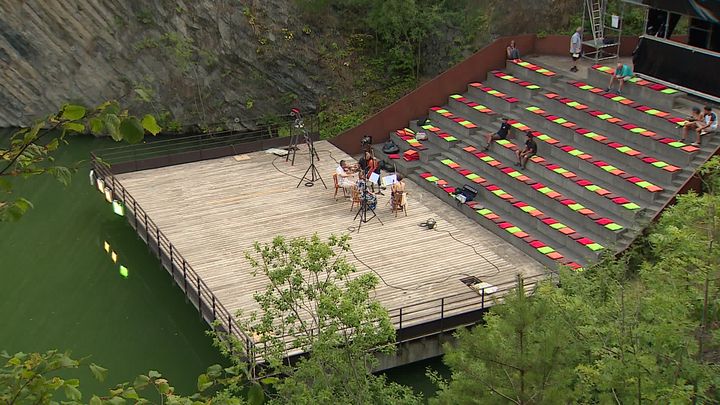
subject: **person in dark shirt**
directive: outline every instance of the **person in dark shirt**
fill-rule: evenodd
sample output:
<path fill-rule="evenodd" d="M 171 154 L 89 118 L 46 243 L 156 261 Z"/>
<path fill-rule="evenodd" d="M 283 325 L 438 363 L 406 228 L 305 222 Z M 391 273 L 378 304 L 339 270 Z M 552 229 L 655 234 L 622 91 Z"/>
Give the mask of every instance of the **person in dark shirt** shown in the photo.
<path fill-rule="evenodd" d="M 514 166 L 520 166 L 525 170 L 528 160 L 537 153 L 537 145 L 533 137 L 532 131 L 526 131 L 526 138 L 525 147 L 522 151 L 517 149 L 516 153 L 518 161 Z"/>
<path fill-rule="evenodd" d="M 495 140 L 506 139 L 511 129 L 510 125 L 507 117 L 503 117 L 502 122 L 499 129 L 496 133 L 492 134 L 486 134 L 485 136 L 487 143 L 483 150 L 487 151 L 491 145 L 492 141 Z"/>
<path fill-rule="evenodd" d="M 362 154 L 364 155 L 359 159 L 358 164 L 363 173 L 367 176 L 370 174 L 368 172 L 370 164 L 372 160 L 372 155 L 370 151 L 366 151 Z"/>

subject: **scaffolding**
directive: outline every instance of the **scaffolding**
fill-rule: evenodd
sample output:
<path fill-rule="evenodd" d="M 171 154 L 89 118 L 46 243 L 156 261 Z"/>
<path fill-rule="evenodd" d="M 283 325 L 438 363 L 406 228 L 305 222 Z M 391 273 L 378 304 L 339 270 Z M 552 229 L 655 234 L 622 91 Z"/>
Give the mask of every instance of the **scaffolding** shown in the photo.
<path fill-rule="evenodd" d="M 583 53 L 583 58 L 592 60 L 596 62 L 603 60 L 618 58 L 619 54 L 622 30 L 624 9 L 624 2 L 620 7 L 620 11 L 619 15 L 607 13 L 608 0 L 584 0 L 584 7 L 582 24 L 583 32 L 585 32 L 585 23 L 587 19 L 589 21 L 592 38 L 582 42 L 584 48 L 589 48 L 593 50 Z"/>

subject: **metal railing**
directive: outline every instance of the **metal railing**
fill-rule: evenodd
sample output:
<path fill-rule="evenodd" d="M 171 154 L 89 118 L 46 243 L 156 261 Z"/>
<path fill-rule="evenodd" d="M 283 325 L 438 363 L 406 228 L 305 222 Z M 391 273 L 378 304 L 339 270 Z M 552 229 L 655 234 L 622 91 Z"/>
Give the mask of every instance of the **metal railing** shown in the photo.
<path fill-rule="evenodd" d="M 107 165 L 97 159 L 96 155 L 92 153 L 92 166 L 96 177 L 103 180 L 106 187 L 111 188 L 114 199 L 119 200 L 125 208 L 125 216 L 130 224 L 147 244 L 151 251 L 156 254 L 162 265 L 170 274 L 175 282 L 185 294 L 188 299 L 198 310 L 203 319 L 223 332 L 233 336 L 244 346 L 240 349 L 248 359 L 256 359 L 255 345 L 248 335 L 242 330 L 235 317 L 218 299 L 207 285 L 161 230 L 149 217 L 146 212 L 115 177 Z"/>
<path fill-rule="evenodd" d="M 398 343 L 419 338 L 426 335 L 426 329 L 435 334 L 455 329 L 460 326 L 474 324 L 480 320 L 482 314 L 495 304 L 501 302 L 505 295 L 517 287 L 517 281 L 514 279 L 507 282 L 475 290 L 469 288 L 468 291 L 404 306 L 388 310 L 391 321 L 399 334 Z M 528 294 L 532 293 L 535 285 L 544 280 L 548 280 L 551 276 L 544 274 L 539 274 L 523 278 L 524 285 Z M 416 332 L 403 336 L 402 332 L 416 327 Z M 423 328 L 422 325 L 432 324 L 432 327 Z"/>
<path fill-rule="evenodd" d="M 254 129 L 241 129 L 235 130 L 231 129 L 223 131 L 190 135 L 164 135 L 157 138 L 146 136 L 144 144 L 124 145 L 102 149 L 95 152 L 95 156 L 110 164 L 114 164 L 145 160 L 159 157 L 232 146 L 255 141 L 293 135 L 302 131 L 294 126 L 296 120 L 289 116 L 283 116 L 273 123 L 261 125 Z M 304 119 L 305 130 L 311 133 L 318 133 L 318 121 L 316 116 L 309 116 Z"/>

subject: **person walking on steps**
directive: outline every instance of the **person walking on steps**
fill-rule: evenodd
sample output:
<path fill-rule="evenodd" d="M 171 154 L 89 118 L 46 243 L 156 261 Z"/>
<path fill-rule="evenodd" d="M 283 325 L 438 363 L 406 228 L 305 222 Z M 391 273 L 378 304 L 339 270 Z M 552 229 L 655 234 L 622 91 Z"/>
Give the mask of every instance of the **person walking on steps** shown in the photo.
<path fill-rule="evenodd" d="M 582 50 L 582 27 L 578 27 L 575 32 L 572 36 L 570 42 L 570 51 L 571 57 L 573 61 L 573 65 L 570 71 L 573 72 L 578 72 L 577 64 L 577 60 L 580 58 Z"/>

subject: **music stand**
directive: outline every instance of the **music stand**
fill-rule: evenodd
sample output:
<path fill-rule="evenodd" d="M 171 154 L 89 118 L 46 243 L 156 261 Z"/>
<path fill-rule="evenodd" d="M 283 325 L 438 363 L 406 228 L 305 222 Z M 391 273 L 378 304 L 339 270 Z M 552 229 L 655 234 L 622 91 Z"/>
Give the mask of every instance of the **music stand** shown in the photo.
<path fill-rule="evenodd" d="M 382 226 L 384 224 L 380 219 L 375 212 L 374 208 L 369 207 L 367 198 L 368 194 L 367 186 L 364 180 L 362 184 L 357 187 L 362 190 L 360 201 L 360 207 L 353 220 L 354 221 L 360 218 L 357 229 L 358 234 L 360 231 L 361 225 L 368 222 L 374 218 L 378 220 Z M 368 217 L 368 211 L 372 212 L 372 216 Z"/>

